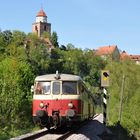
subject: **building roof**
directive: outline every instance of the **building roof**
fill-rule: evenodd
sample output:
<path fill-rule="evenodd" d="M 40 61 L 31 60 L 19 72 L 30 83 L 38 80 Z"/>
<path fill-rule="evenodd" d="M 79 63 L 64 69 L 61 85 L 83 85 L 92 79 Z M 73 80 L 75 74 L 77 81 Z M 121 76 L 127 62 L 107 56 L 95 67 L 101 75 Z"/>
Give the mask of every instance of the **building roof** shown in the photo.
<path fill-rule="evenodd" d="M 41 16 L 42 17 L 47 17 L 46 14 L 43 9 L 42 9 L 38 12 L 37 17 Z"/>
<path fill-rule="evenodd" d="M 96 52 L 95 54 L 101 56 L 101 55 L 105 55 L 112 54 L 117 47 L 116 45 L 111 45 L 107 46 L 99 47 L 98 51 L 97 49 Z"/>
<path fill-rule="evenodd" d="M 140 55 L 130 55 L 131 60 L 140 61 Z"/>
<path fill-rule="evenodd" d="M 59 74 L 59 80 L 68 81 L 82 81 L 81 77 L 76 75 L 66 74 Z M 35 79 L 35 81 L 49 81 L 56 80 L 56 74 L 46 74 L 48 75 L 37 76 Z"/>
<path fill-rule="evenodd" d="M 124 50 L 120 55 L 120 59 L 123 60 L 130 59 L 130 55 L 128 55 Z"/>

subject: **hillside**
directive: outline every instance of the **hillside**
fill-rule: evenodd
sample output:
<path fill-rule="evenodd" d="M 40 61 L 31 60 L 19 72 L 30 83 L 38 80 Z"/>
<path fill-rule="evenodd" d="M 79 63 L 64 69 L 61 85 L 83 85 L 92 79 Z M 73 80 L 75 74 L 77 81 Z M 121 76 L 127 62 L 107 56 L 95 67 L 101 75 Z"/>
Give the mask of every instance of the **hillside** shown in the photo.
<path fill-rule="evenodd" d="M 52 44 L 57 44 L 54 48 L 50 51 L 46 43 L 35 35 L 30 33 L 31 34 L 26 34 L 20 31 L 4 31 L 0 33 L 0 98 L 0 139 L 4 139 L 9 138 L 31 130 L 35 127 L 32 122 L 32 95 L 30 91 L 30 88 L 33 83 L 35 76 L 48 73 L 55 73 L 57 69 L 61 73 L 69 73 L 79 75 L 83 78 L 87 85 L 91 90 L 91 92 L 100 94 L 100 73 L 102 69 L 108 69 L 110 72 L 110 87 L 108 88 L 109 98 L 109 107 L 108 122 L 111 127 L 115 127 L 117 125 L 118 121 L 120 106 L 120 95 L 121 91 L 122 79 L 123 75 L 125 76 L 124 85 L 123 96 L 122 111 L 120 123 L 121 127 L 127 131 L 130 136 L 133 135 L 138 138 L 140 134 L 140 114 L 139 110 L 140 102 L 140 66 L 128 61 L 120 62 L 110 62 L 110 60 L 104 60 L 94 54 L 92 50 L 89 49 L 85 50 L 77 49 L 74 45 L 70 44 L 66 46 L 63 45 L 59 46 L 56 39 L 51 39 L 56 41 Z M 24 44 L 28 41 L 28 44 Z"/>
<path fill-rule="evenodd" d="M 112 64 L 108 64 L 105 68 L 110 70 L 110 86 L 108 90 L 110 99 L 110 104 L 109 109 L 110 107 L 109 114 L 109 123 L 110 125 L 114 125 L 118 123 L 119 120 L 121 125 L 121 126 L 127 130 L 130 136 L 134 134 L 137 138 L 138 140 L 140 137 L 140 114 L 139 110 L 140 102 L 140 93 L 139 95 L 140 89 L 140 66 L 135 64 L 131 62 L 125 61 L 126 62 L 117 63 L 113 62 Z M 120 109 L 121 93 L 122 95 L 122 111 L 120 112 L 121 107 Z M 124 80 L 123 80 L 123 76 L 124 76 Z M 122 81 L 123 82 L 123 86 L 122 83 Z"/>

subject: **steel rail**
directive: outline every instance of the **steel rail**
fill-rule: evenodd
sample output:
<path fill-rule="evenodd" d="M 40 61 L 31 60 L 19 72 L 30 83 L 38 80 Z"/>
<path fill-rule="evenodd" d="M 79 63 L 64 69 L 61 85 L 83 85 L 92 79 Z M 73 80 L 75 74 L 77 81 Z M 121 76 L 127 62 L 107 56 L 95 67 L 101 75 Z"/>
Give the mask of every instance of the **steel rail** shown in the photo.
<path fill-rule="evenodd" d="M 48 130 L 47 129 L 43 129 L 32 133 L 28 133 L 14 138 L 9 139 L 11 140 L 35 140 L 33 139 L 38 138 L 48 133 Z"/>
<path fill-rule="evenodd" d="M 45 128 L 38 131 L 32 133 L 28 133 L 24 135 L 19 136 L 15 138 L 11 138 L 10 140 L 33 140 L 41 137 L 47 134 L 51 134 L 49 133 L 53 134 L 51 135 L 55 134 L 54 131 L 57 131 L 52 127 L 50 130 L 46 129 Z M 59 140 L 64 140 L 69 137 L 69 136 L 73 134 L 77 131 L 82 127 L 88 123 L 90 122 L 90 120 L 86 120 L 84 121 L 78 125 L 69 130 L 67 130 L 67 132 L 63 134 L 63 135 L 56 139 Z M 98 116 L 98 114 L 96 114 L 92 119 Z M 60 129 L 56 130 L 59 131 L 59 130 Z"/>

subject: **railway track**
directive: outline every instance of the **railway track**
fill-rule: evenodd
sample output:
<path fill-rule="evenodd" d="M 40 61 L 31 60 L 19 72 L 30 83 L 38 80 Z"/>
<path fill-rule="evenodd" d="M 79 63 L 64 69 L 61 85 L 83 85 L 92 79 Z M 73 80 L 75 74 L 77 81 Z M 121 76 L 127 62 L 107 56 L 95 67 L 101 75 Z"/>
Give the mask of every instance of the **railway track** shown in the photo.
<path fill-rule="evenodd" d="M 61 128 L 57 129 L 51 128 L 50 130 L 46 129 L 43 129 L 33 133 L 28 133 L 24 135 L 19 136 L 19 137 L 9 139 L 11 140 L 42 140 L 43 138 L 41 139 L 41 137 L 47 137 L 43 139 L 49 139 L 54 140 L 52 139 L 57 140 L 63 140 L 67 138 L 74 133 L 83 126 L 87 124 L 86 123 L 90 122 L 88 121 L 84 121 L 84 122 L 70 129 L 71 128 L 68 128 L 64 127 L 66 128 Z"/>
<path fill-rule="evenodd" d="M 57 140 L 63 140 L 67 138 L 71 135 L 72 135 L 74 131 L 72 128 L 71 132 L 69 129 L 69 131 L 65 129 L 66 130 L 63 130 L 59 131 L 61 130 L 56 130 L 52 129 L 48 131 L 49 130 L 44 129 L 42 130 L 41 130 L 37 132 L 33 133 L 29 133 L 15 138 L 11 138 L 10 140 L 36 140 L 45 139 L 49 139 L 54 140 L 52 139 Z M 43 137 L 45 138 L 42 138 Z"/>
<path fill-rule="evenodd" d="M 13 140 L 44 140 L 48 139 L 49 140 L 49 139 L 54 140 L 62 140 L 66 139 L 76 132 L 85 125 L 89 123 L 90 121 L 89 119 L 88 121 L 84 121 L 84 122 L 78 125 L 77 125 L 71 129 L 69 129 L 65 127 L 66 128 L 62 128 L 56 129 L 52 128 L 48 131 L 47 129 L 43 129 L 38 131 L 34 133 L 30 133 L 14 138 L 10 139 Z M 95 115 L 94 118 L 98 116 L 99 115 Z"/>
<path fill-rule="evenodd" d="M 46 135 L 48 132 L 48 130 L 47 129 L 43 129 L 32 133 L 28 133 L 17 137 L 16 138 L 12 138 L 9 140 L 33 140 L 39 137 Z"/>

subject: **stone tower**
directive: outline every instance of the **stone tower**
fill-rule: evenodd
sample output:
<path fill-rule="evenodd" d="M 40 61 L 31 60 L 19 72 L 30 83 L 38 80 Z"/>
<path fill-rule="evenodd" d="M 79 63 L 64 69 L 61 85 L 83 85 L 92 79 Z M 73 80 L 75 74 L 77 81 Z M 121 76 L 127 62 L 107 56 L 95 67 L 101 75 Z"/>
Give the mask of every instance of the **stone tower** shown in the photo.
<path fill-rule="evenodd" d="M 44 12 L 42 8 L 38 13 L 36 17 L 36 19 L 35 23 L 32 24 L 32 31 L 33 33 L 37 33 L 38 37 L 41 37 L 43 33 L 43 32 L 47 32 L 51 34 L 51 24 L 49 23 L 47 23 L 47 16 L 45 12 Z"/>

